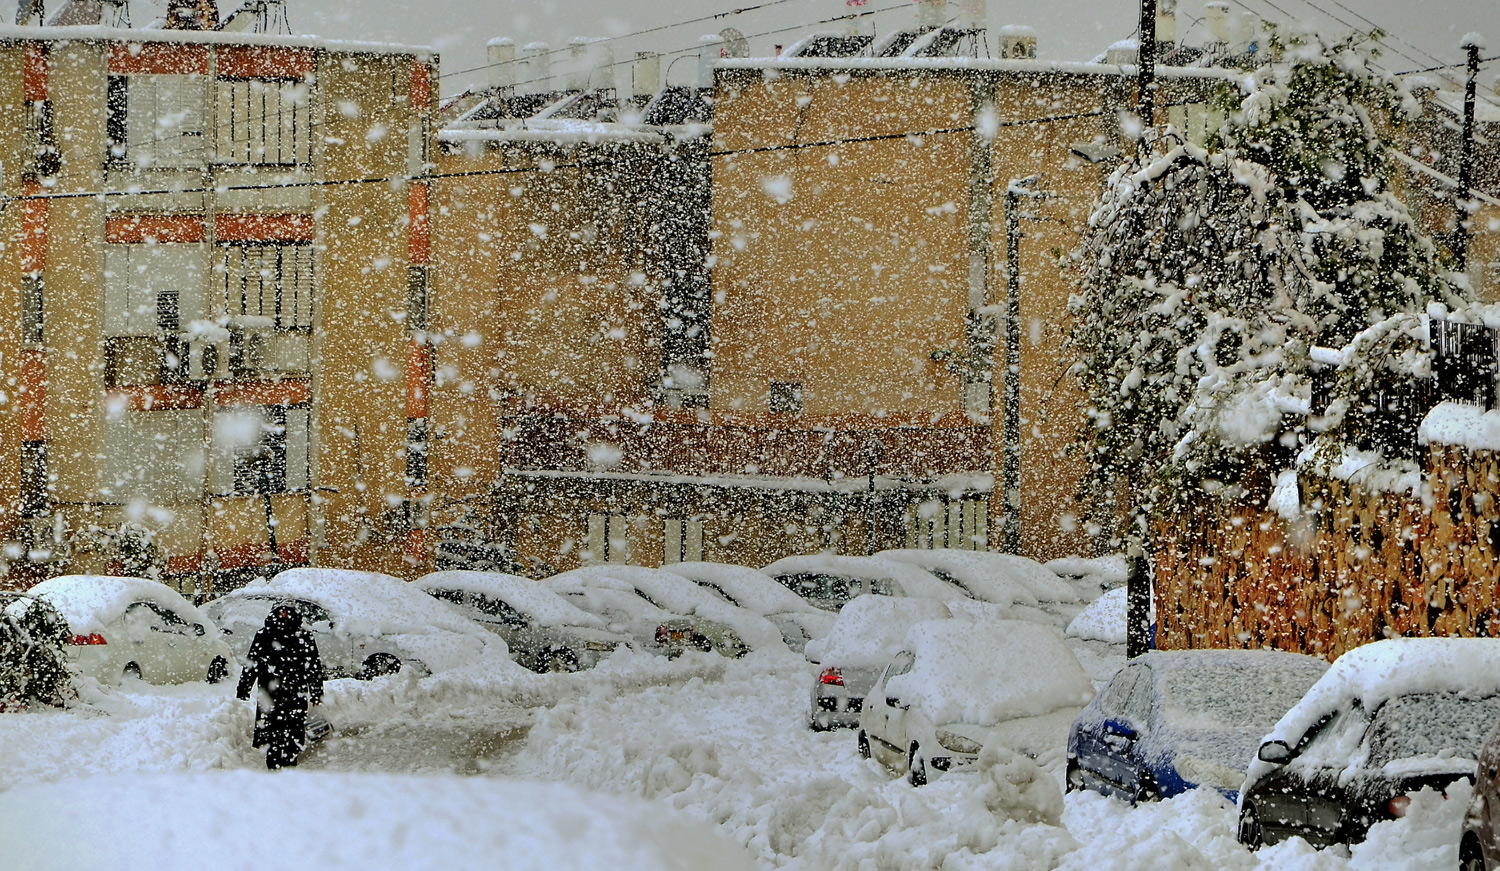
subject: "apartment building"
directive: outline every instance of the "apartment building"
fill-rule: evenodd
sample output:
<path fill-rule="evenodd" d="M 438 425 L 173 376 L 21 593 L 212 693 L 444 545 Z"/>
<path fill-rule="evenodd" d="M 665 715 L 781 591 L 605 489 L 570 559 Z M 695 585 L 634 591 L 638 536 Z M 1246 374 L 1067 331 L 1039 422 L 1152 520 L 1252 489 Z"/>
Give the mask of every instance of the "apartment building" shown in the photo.
<path fill-rule="evenodd" d="M 430 241 L 424 161 L 437 58 L 424 49 L 206 31 L 18 27 L 0 29 L 0 184 L 5 196 L 0 282 L 17 291 L 0 296 L 0 365 L 7 395 L 0 407 L 0 520 L 13 579 L 67 572 L 105 572 L 152 563 L 183 591 L 206 594 L 271 567 L 311 563 L 411 572 L 425 562 L 425 422 L 432 358 L 421 327 Z"/>

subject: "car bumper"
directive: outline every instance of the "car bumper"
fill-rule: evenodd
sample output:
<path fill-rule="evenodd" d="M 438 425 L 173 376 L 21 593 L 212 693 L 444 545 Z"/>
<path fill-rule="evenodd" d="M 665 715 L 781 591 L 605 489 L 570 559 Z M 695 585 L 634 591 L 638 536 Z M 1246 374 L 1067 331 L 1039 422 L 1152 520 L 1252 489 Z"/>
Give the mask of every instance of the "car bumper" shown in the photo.
<path fill-rule="evenodd" d="M 863 705 L 863 697 L 842 693 L 814 693 L 809 723 L 814 729 L 821 730 L 858 727 Z"/>

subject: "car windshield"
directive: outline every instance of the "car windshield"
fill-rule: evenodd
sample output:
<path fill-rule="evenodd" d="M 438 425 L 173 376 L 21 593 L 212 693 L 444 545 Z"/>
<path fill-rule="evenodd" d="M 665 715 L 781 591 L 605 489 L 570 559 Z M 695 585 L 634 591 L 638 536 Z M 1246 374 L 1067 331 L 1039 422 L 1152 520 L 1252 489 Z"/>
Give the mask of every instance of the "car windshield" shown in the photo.
<path fill-rule="evenodd" d="M 1303 697 L 1318 676 L 1316 672 L 1305 670 L 1196 665 L 1166 670 L 1161 679 L 1163 720 L 1171 727 L 1192 731 L 1234 729 L 1254 730 L 1263 733 L 1269 731 L 1286 712 Z"/>
<path fill-rule="evenodd" d="M 1371 768 L 1378 768 L 1396 760 L 1437 757 L 1477 758 L 1480 746 L 1500 715 L 1500 695 L 1477 699 L 1465 698 L 1455 693 L 1410 694 L 1390 700 L 1379 708 L 1367 736 Z"/>

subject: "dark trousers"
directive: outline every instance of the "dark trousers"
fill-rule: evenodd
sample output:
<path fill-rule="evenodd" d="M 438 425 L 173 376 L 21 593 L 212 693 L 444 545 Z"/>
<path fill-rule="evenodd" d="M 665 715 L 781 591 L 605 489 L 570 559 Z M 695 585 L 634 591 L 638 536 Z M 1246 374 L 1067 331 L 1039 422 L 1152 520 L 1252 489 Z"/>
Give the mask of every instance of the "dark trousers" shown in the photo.
<path fill-rule="evenodd" d="M 267 768 L 272 770 L 296 766 L 299 755 L 306 746 L 306 718 L 308 706 L 305 700 L 297 698 L 279 700 L 268 710 L 258 706 L 252 746 L 266 748 L 266 758 Z"/>

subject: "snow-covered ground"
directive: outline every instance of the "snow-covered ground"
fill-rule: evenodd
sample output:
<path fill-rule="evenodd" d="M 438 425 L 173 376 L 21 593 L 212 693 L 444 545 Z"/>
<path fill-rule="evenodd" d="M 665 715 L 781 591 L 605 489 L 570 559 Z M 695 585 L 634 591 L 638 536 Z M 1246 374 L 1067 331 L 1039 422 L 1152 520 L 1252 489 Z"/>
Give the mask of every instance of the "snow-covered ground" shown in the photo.
<path fill-rule="evenodd" d="M 850 732 L 814 733 L 805 727 L 809 688 L 816 669 L 790 653 L 762 651 L 736 662 L 696 652 L 675 661 L 626 654 L 590 673 L 559 675 L 454 673 L 418 680 L 396 676 L 366 683 L 330 682 L 326 711 L 341 732 L 304 756 L 306 770 L 475 775 L 555 782 L 663 803 L 743 844 L 763 869 L 1038 869 L 1190 871 L 1201 869 L 1425 869 L 1457 866 L 1456 842 L 1466 795 L 1418 797 L 1407 819 L 1376 826 L 1366 846 L 1317 852 L 1296 840 L 1253 854 L 1234 842 L 1234 809 L 1215 794 L 1201 791 L 1137 809 L 1093 794 L 1060 795 L 1060 751 L 1046 771 L 994 748 L 973 772 L 956 773 L 917 790 L 857 756 Z M 194 772 L 262 768 L 261 756 L 249 746 L 250 711 L 225 684 L 160 688 L 137 683 L 117 692 L 87 688 L 75 709 L 0 715 L 0 791 L 68 777 L 125 772 Z"/>

